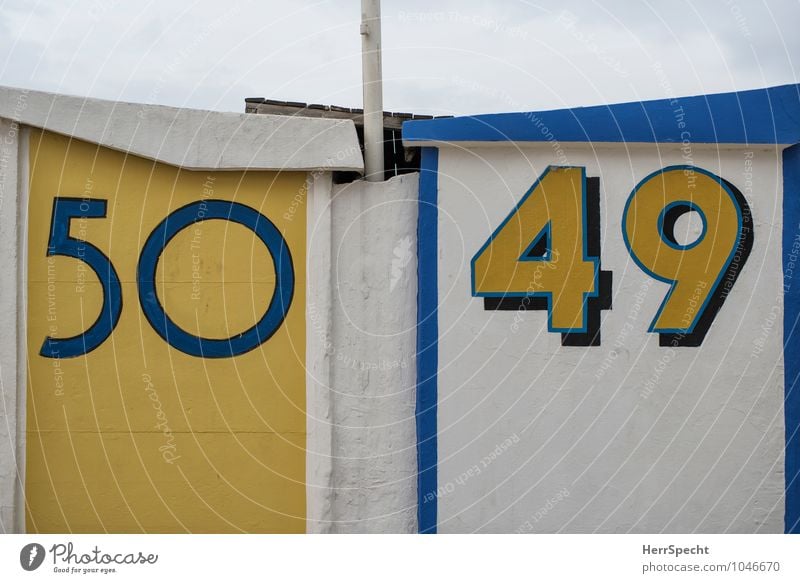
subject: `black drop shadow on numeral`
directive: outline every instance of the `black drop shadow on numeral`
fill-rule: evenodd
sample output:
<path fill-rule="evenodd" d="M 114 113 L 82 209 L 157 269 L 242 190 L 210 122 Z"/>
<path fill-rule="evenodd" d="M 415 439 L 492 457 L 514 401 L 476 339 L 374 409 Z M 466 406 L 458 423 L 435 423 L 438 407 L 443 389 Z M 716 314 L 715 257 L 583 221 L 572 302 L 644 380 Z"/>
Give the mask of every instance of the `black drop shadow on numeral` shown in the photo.
<path fill-rule="evenodd" d="M 754 239 L 754 228 L 750 207 L 742 194 L 736 187 L 726 180 L 721 179 L 730 190 L 739 204 L 742 215 L 742 229 L 739 235 L 736 252 L 730 264 L 712 292 L 709 300 L 692 333 L 688 334 L 676 333 L 659 333 L 659 347 L 700 347 L 710 327 L 734 285 L 751 252 Z"/>
<path fill-rule="evenodd" d="M 599 275 L 599 296 L 587 298 L 585 306 L 587 313 L 587 332 L 561 333 L 561 345 L 576 347 L 601 346 L 601 310 L 612 310 L 612 272 L 600 270 Z M 601 251 L 600 204 L 600 177 L 587 177 L 586 181 L 587 255 L 592 258 L 600 258 Z M 507 311 L 549 310 L 549 303 L 546 297 L 484 297 L 484 309 Z M 538 250 L 533 249 L 532 254 Z"/>

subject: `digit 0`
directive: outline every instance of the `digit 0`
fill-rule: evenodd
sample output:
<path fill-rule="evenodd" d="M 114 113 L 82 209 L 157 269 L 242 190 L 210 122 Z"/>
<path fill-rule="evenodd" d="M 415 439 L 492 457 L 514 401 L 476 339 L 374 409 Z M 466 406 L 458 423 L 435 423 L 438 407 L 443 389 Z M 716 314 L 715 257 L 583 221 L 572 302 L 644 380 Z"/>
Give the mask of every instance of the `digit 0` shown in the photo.
<path fill-rule="evenodd" d="M 660 346 L 700 346 L 747 260 L 753 244 L 753 227 L 750 209 L 742 194 L 729 182 L 703 169 L 691 166 L 670 166 L 649 175 L 636 186 L 629 197 L 623 213 L 622 230 L 625 243 L 636 264 L 649 275 L 671 286 L 649 328 L 649 332 L 658 333 Z M 676 221 L 688 212 L 696 212 L 702 221 L 702 231 L 696 240 L 681 245 L 675 234 Z"/>
<path fill-rule="evenodd" d="M 220 358 L 236 356 L 251 351 L 269 339 L 283 323 L 290 306 L 294 291 L 294 276 L 292 260 L 287 243 L 279 231 L 269 219 L 248 206 L 238 203 L 220 200 L 207 200 L 187 205 L 168 215 L 151 233 L 142 250 L 137 270 L 139 298 L 144 314 L 153 328 L 168 344 L 189 355 L 207 358 Z M 274 294 L 264 315 L 254 326 L 242 333 L 227 339 L 211 339 L 195 336 L 178 327 L 165 312 L 158 298 L 156 290 L 156 273 L 158 261 L 164 248 L 180 231 L 198 222 L 212 219 L 230 220 L 251 229 L 267 248 L 274 262 L 276 279 Z"/>

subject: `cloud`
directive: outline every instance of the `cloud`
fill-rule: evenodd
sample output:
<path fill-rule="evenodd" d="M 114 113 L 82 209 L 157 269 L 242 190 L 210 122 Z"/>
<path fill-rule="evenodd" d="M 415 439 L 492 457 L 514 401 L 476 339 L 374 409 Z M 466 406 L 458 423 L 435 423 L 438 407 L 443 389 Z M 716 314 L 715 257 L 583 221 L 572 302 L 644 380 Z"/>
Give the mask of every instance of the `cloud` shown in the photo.
<path fill-rule="evenodd" d="M 729 0 L 661 3 L 609 0 L 593 2 L 461 1 L 383 0 L 385 108 L 400 111 L 454 114 L 550 108 L 732 90 L 795 82 L 800 42 L 791 27 L 800 20 L 800 4 L 792 1 L 749 2 Z M 3 3 L 0 12 L 0 46 L 6 58 L 0 65 L 1 84 L 115 99 L 242 112 L 246 96 L 361 106 L 359 3 L 336 0 L 262 1 L 240 0 L 182 3 L 79 0 L 69 4 L 58 1 L 33 3 L 14 0 Z"/>

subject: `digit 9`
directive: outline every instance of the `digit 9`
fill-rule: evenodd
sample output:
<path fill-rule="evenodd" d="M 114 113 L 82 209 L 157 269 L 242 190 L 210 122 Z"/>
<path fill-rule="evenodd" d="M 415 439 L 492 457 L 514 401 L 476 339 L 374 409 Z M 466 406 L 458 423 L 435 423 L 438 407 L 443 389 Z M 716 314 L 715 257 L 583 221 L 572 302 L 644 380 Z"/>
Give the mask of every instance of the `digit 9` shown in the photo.
<path fill-rule="evenodd" d="M 649 332 L 659 333 L 660 346 L 699 346 L 735 282 L 751 251 L 753 240 L 753 227 L 750 209 L 741 193 L 732 184 L 705 170 L 691 166 L 670 166 L 649 175 L 635 187 L 628 199 L 623 213 L 622 230 L 625 243 L 632 257 L 639 267 L 655 279 L 672 284 L 649 328 Z M 680 216 L 691 211 L 698 212 L 703 222 L 702 232 L 697 240 L 681 245 L 674 234 L 675 223 Z"/>

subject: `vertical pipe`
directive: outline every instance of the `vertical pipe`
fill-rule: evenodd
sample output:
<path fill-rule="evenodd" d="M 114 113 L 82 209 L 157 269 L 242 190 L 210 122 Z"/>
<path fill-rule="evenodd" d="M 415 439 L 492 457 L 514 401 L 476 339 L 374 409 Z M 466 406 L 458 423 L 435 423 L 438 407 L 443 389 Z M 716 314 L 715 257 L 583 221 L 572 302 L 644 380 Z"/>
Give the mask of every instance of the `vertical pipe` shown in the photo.
<path fill-rule="evenodd" d="M 362 18 L 361 22 L 363 95 L 365 168 L 366 180 L 374 182 L 382 181 L 384 176 L 383 123 L 381 45 L 380 0 L 361 0 Z"/>

